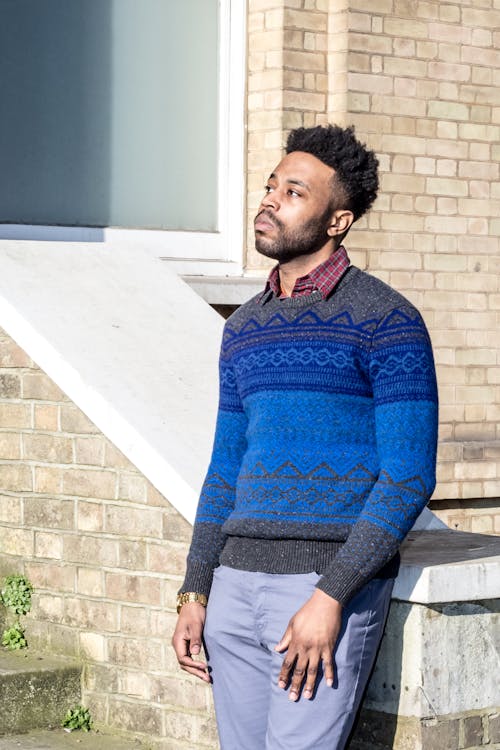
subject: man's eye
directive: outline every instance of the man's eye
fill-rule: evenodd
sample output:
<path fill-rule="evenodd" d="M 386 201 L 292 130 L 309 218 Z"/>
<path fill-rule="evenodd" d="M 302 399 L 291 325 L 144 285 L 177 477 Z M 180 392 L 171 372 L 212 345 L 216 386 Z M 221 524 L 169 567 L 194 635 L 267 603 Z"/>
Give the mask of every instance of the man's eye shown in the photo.
<path fill-rule="evenodd" d="M 266 185 L 265 188 L 265 192 L 266 194 L 271 192 L 273 188 L 269 185 Z"/>
<path fill-rule="evenodd" d="M 289 189 L 288 192 L 289 195 L 296 197 L 300 197 L 300 193 L 292 189 Z"/>

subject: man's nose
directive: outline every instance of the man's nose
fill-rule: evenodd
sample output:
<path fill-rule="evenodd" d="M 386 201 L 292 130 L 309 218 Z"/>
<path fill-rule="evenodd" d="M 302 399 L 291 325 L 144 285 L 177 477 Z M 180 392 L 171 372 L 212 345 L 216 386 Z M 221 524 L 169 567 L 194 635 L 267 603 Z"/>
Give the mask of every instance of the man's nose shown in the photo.
<path fill-rule="evenodd" d="M 274 210 L 278 210 L 280 205 L 279 196 L 277 190 L 273 190 L 265 194 L 261 202 L 261 206 L 265 208 L 269 208 Z"/>

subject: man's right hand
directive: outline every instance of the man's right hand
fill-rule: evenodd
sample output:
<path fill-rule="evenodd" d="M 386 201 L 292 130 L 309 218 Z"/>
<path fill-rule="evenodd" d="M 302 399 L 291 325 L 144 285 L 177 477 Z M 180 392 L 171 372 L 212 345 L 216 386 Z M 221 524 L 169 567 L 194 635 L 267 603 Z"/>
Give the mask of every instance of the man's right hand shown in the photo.
<path fill-rule="evenodd" d="M 175 630 L 172 639 L 172 644 L 181 668 L 185 671 L 196 676 L 206 682 L 211 682 L 206 662 L 191 658 L 200 654 L 202 646 L 202 636 L 206 613 L 205 607 L 197 602 L 187 602 L 181 608 Z"/>

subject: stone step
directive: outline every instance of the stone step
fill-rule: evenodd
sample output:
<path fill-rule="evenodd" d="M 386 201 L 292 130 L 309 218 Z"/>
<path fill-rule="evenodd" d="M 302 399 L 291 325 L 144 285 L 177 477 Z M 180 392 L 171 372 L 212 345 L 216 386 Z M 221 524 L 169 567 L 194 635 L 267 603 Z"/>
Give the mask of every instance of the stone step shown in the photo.
<path fill-rule="evenodd" d="M 0 750 L 152 750 L 152 746 L 139 740 L 117 735 L 102 731 L 93 731 L 88 732 L 76 731 L 69 734 L 60 728 L 52 730 L 37 730 L 21 735 L 12 736 L 8 735 L 0 737 Z"/>
<path fill-rule="evenodd" d="M 81 702 L 81 665 L 74 661 L 63 657 L 33 653 L 30 649 L 12 652 L 0 648 L 0 743 L 3 735 L 21 733 L 40 728 L 59 727 L 68 709 L 73 707 Z"/>

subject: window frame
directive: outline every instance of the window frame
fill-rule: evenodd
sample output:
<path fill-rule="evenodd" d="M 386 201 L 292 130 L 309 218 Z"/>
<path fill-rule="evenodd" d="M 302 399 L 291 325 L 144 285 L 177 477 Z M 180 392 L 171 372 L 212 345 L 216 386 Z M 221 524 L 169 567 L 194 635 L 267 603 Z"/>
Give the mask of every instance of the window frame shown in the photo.
<path fill-rule="evenodd" d="M 219 58 L 218 144 L 219 148 L 217 171 L 218 192 L 217 231 L 211 232 L 198 231 L 150 230 L 140 228 L 67 226 L 16 224 L 0 224 L 0 239 L 69 242 L 99 242 L 111 247 L 131 244 L 155 251 L 180 274 L 240 275 L 243 267 L 244 179 L 244 152 L 245 130 L 244 125 L 246 78 L 246 2 L 242 0 L 219 0 Z"/>

